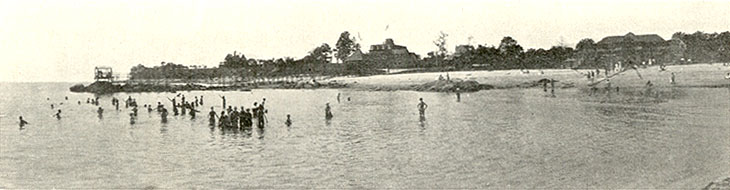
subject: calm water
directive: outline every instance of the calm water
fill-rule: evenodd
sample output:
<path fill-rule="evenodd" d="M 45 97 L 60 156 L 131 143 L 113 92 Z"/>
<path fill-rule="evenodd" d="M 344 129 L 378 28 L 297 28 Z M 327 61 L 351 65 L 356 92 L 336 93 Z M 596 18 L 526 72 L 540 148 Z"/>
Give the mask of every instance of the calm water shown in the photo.
<path fill-rule="evenodd" d="M 168 124 L 161 124 L 159 114 L 141 109 L 135 124 L 130 124 L 129 109 L 115 111 L 110 102 L 111 96 L 101 96 L 100 101 L 105 111 L 103 119 L 96 118 L 96 107 L 84 102 L 91 94 L 70 93 L 67 89 L 72 84 L 0 83 L 0 188 L 301 188 L 305 187 L 338 188 L 576 188 L 587 187 L 612 188 L 700 188 L 712 180 L 730 175 L 730 89 L 684 89 L 686 96 L 657 104 L 623 104 L 588 101 L 575 89 L 559 90 L 556 98 L 546 98 L 540 89 L 494 90 L 463 94 L 461 102 L 455 102 L 454 94 L 410 92 L 373 92 L 346 90 L 255 90 L 251 92 L 188 92 L 185 97 L 205 95 L 205 110 L 195 119 L 170 115 Z M 265 130 L 248 133 L 208 128 L 206 114 L 211 105 L 220 110 L 219 95 L 226 95 L 229 104 L 248 106 L 266 96 L 269 122 Z M 115 94 L 119 99 L 132 95 L 141 104 L 155 104 L 159 101 L 171 106 L 165 97 L 174 97 L 172 93 Z M 429 105 L 425 122 L 419 119 L 416 107 L 418 97 L 423 97 Z M 324 105 L 331 102 L 335 117 L 328 123 L 324 118 Z M 62 120 L 55 120 L 51 103 L 63 110 Z M 19 114 L 31 123 L 22 130 L 17 126 Z M 286 114 L 291 114 L 294 123 L 290 128 L 283 125 Z M 342 103 L 336 100 L 337 92 L 342 93 Z"/>

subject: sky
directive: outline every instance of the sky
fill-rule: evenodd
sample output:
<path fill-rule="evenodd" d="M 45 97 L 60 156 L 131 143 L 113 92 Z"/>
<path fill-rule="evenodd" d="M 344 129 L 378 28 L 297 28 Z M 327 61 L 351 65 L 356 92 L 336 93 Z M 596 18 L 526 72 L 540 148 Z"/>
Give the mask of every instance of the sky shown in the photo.
<path fill-rule="evenodd" d="M 377 1 L 364 1 L 305 0 L 293 1 L 154 0 L 57 1 L 17 0 L 0 0 L 0 82 L 83 82 L 92 80 L 94 66 L 111 66 L 115 72 L 125 74 L 135 65 L 155 66 L 164 61 L 187 65 L 217 66 L 226 55 L 235 51 L 244 53 L 248 58 L 264 59 L 286 57 L 300 58 L 324 42 L 334 46 L 341 32 L 348 31 L 357 37 L 364 50 L 389 38 L 422 56 L 437 49 L 433 42 L 441 31 L 448 33 L 447 44 L 451 52 L 459 44 L 485 45 L 497 45 L 504 36 L 511 36 L 526 48 L 547 48 L 561 43 L 573 46 L 582 38 L 591 38 L 597 41 L 606 36 L 621 35 L 631 32 L 638 34 L 657 34 L 668 40 L 674 32 L 721 32 L 730 30 L 730 1 L 534 1 Z"/>

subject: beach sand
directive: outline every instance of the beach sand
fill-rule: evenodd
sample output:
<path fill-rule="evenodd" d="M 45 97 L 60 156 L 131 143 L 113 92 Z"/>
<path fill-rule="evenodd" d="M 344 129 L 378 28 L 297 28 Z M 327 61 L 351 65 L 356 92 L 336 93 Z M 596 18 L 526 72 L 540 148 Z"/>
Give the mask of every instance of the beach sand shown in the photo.
<path fill-rule="evenodd" d="M 491 85 L 498 89 L 511 88 L 521 88 L 538 87 L 536 81 L 543 79 L 552 79 L 557 80 L 556 87 L 562 88 L 577 87 L 587 87 L 592 81 L 586 77 L 586 73 L 596 70 L 582 69 L 575 70 L 569 69 L 548 69 L 544 70 L 524 70 L 530 73 L 518 70 L 478 71 L 434 72 L 367 76 L 363 77 L 333 77 L 323 82 L 334 82 L 346 84 L 352 88 L 376 89 L 380 88 L 387 89 L 405 90 L 415 85 L 419 85 L 436 80 L 441 76 L 445 78 L 448 73 L 450 79 L 457 80 L 473 80 L 483 84 Z M 651 80 L 655 87 L 677 86 L 682 87 L 722 87 L 730 85 L 730 80 L 724 78 L 730 71 L 730 66 L 724 66 L 720 63 L 712 64 L 674 65 L 666 66 L 666 71 L 660 71 L 659 66 L 653 66 L 638 69 L 638 73 L 631 69 L 610 78 L 611 86 L 630 87 L 642 87 Z M 675 73 L 676 85 L 670 84 L 671 72 Z M 603 69 L 601 75 L 593 81 L 600 80 L 605 77 Z M 605 81 L 597 85 L 598 86 L 605 85 Z"/>

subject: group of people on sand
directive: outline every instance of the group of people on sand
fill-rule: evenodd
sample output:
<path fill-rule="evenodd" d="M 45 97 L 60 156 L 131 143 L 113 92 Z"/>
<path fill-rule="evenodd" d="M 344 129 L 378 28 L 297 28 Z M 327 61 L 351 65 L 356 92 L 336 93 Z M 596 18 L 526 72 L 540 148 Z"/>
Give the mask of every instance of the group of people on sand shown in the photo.
<path fill-rule="evenodd" d="M 265 108 L 265 104 L 266 100 L 264 97 L 260 105 L 257 101 L 253 103 L 253 108 L 245 108 L 244 106 L 240 106 L 240 110 L 239 112 L 238 107 L 228 106 L 226 110 L 222 110 L 219 115 L 215 110 L 214 107 L 210 107 L 209 118 L 210 127 L 217 125 L 222 128 L 249 129 L 253 126 L 255 120 L 256 126 L 260 128 L 264 128 L 264 126 L 267 121 L 266 115 L 268 111 Z M 223 105 L 226 105 L 225 96 L 221 96 Z M 290 126 L 291 121 L 288 121 Z M 216 119 L 218 121 L 216 124 Z"/>

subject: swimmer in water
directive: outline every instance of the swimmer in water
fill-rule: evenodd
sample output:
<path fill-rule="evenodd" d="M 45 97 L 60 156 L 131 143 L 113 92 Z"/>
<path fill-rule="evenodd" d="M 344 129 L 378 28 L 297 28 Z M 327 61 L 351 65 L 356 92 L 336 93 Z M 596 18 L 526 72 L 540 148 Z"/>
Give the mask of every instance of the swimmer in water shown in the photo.
<path fill-rule="evenodd" d="M 61 119 L 61 115 L 60 115 L 62 111 L 61 112 L 60 108 L 56 114 L 54 114 L 54 118 L 55 116 L 59 121 Z"/>
<path fill-rule="evenodd" d="M 22 116 L 19 116 L 19 124 L 20 128 L 23 128 L 24 126 L 29 124 L 28 122 L 24 120 Z"/>

